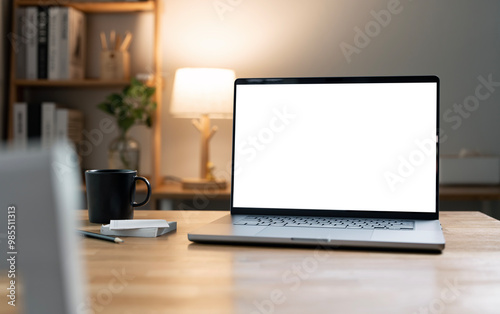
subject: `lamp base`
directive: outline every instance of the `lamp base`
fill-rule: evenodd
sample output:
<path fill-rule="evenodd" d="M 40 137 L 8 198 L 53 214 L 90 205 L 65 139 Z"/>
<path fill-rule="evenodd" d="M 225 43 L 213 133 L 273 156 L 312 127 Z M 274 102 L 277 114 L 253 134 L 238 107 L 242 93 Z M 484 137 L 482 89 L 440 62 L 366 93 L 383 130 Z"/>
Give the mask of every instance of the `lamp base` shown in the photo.
<path fill-rule="evenodd" d="M 183 190 L 184 189 L 194 189 L 198 190 L 203 189 L 226 189 L 227 185 L 227 184 L 226 180 L 222 179 L 210 180 L 198 178 L 186 178 L 181 181 Z"/>

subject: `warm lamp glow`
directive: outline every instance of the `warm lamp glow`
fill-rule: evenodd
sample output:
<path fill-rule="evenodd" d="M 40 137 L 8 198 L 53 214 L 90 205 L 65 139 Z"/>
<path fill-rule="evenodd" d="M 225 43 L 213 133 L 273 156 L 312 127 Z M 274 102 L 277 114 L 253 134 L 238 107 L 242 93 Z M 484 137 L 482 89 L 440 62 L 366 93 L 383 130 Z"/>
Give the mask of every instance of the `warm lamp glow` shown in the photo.
<path fill-rule="evenodd" d="M 183 68 L 176 71 L 170 112 L 177 117 L 192 118 L 199 117 L 203 114 L 207 114 L 213 118 L 231 118 L 233 103 L 233 86 L 235 78 L 234 71 L 227 69 L 205 68 Z"/>
<path fill-rule="evenodd" d="M 192 120 L 193 125 L 199 130 L 201 141 L 200 177 L 196 179 L 183 179 L 183 187 L 196 189 L 210 187 L 226 188 L 226 181 L 222 179 L 217 180 L 213 175 L 213 164 L 209 162 L 209 142 L 217 130 L 217 127 L 210 127 L 210 117 L 215 118 L 229 118 L 232 116 L 233 100 L 233 86 L 235 78 L 234 71 L 226 69 L 202 68 L 183 68 L 176 71 L 171 104 L 170 111 L 175 117 L 188 118 L 199 118 Z"/>

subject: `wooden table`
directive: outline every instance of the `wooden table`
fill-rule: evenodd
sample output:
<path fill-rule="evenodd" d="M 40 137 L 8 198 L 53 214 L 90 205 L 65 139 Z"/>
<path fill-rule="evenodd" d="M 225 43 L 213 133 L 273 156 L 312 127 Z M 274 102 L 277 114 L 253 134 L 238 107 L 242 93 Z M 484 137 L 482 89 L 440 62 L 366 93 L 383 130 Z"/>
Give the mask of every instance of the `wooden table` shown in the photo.
<path fill-rule="evenodd" d="M 289 248 L 195 244 L 188 241 L 187 232 L 228 213 L 209 211 L 136 211 L 136 218 L 161 218 L 178 221 L 178 232 L 156 238 L 126 238 L 123 245 L 82 237 L 82 257 L 86 262 L 86 271 L 89 284 L 89 297 L 87 307 L 97 313 L 153 314 L 166 313 L 386 313 L 500 313 L 500 222 L 478 212 L 442 212 L 441 219 L 447 244 L 442 254 L 406 252 L 356 250 L 331 250 L 320 248 Z M 86 210 L 79 213 L 86 230 L 97 231 L 100 226 L 88 224 Z"/>
<path fill-rule="evenodd" d="M 354 312 L 379 313 L 498 313 L 500 309 L 500 222 L 478 212 L 445 212 L 440 215 L 447 243 L 443 254 L 351 250 L 330 250 L 319 248 L 286 248 L 195 244 L 187 240 L 187 233 L 193 229 L 227 214 L 223 212 L 199 211 L 140 211 L 135 218 L 163 218 L 179 222 L 177 233 L 155 238 L 127 238 L 125 243 L 117 244 L 91 239 L 82 239 L 84 248 L 82 254 L 87 263 L 87 271 L 90 284 L 90 296 L 94 298 L 93 310 L 97 313 L 322 313 L 339 313 Z M 110 283 L 116 283 L 117 275 L 123 287 L 114 287 L 115 294 L 111 290 Z M 99 226 L 86 224 L 86 230 L 98 230 Z M 86 213 L 82 212 L 82 221 L 86 222 Z M 106 299 L 111 294 L 111 300 Z"/>

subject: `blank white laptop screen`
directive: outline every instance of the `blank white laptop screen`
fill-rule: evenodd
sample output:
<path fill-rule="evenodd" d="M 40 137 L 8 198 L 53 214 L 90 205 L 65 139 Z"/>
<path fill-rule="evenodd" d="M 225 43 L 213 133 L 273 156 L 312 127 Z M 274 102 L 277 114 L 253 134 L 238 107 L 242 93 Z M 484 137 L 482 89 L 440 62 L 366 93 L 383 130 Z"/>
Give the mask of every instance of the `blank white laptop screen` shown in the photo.
<path fill-rule="evenodd" d="M 256 208 L 333 210 L 415 212 L 432 213 L 436 211 L 437 101 L 438 86 L 436 82 L 410 82 L 382 83 L 273 84 L 236 84 L 235 109 L 233 193 L 232 197 L 233 207 Z"/>

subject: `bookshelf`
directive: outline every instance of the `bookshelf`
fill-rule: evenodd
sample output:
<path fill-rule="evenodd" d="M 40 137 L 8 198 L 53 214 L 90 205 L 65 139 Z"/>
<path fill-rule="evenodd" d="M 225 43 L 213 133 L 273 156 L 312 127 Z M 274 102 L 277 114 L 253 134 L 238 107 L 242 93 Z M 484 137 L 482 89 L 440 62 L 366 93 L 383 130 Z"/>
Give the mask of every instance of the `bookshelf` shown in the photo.
<path fill-rule="evenodd" d="M 156 6 L 157 1 L 153 0 L 145 1 L 138 1 L 134 2 L 126 1 L 102 2 L 82 2 L 67 0 L 17 0 L 17 6 L 30 6 L 49 5 L 70 6 L 83 12 L 88 13 L 118 13 L 131 12 L 150 11 L 154 11 Z"/>
<path fill-rule="evenodd" d="M 161 115 L 162 94 L 161 67 L 161 57 L 160 32 L 162 5 L 163 0 L 132 1 L 100 2 L 82 2 L 67 0 L 13 0 L 13 17 L 17 16 L 16 12 L 20 7 L 35 6 L 61 6 L 72 7 L 81 11 L 85 14 L 118 13 L 133 14 L 139 12 L 152 12 L 154 16 L 153 30 L 153 76 L 152 85 L 156 86 L 155 100 L 157 104 L 157 108 L 153 117 L 152 136 L 152 152 L 151 169 L 152 173 L 147 176 L 151 178 L 152 187 L 160 185 L 159 165 L 161 146 L 161 140 L 160 125 L 158 119 Z M 56 94 L 69 88 L 86 89 L 91 90 L 103 88 L 120 88 L 129 84 L 129 80 L 113 80 L 107 81 L 96 79 L 64 80 L 48 80 L 44 79 L 30 80 L 16 78 L 16 54 L 12 45 L 11 52 L 9 91 L 9 98 L 6 118 L 8 127 L 7 138 L 12 141 L 13 135 L 13 120 L 12 115 L 14 103 L 23 100 L 23 95 L 37 89 L 49 89 Z M 16 29 L 16 18 L 12 19 L 12 30 Z M 87 55 L 86 58 L 97 58 L 100 56 L 91 56 Z"/>
<path fill-rule="evenodd" d="M 97 88 L 102 87 L 123 87 L 130 83 L 129 81 L 123 80 L 114 80 L 104 81 L 96 79 L 72 80 L 47 80 L 43 79 L 37 80 L 15 79 L 14 84 L 20 88 L 23 87 L 79 87 L 84 88 L 89 87 L 93 87 Z"/>

